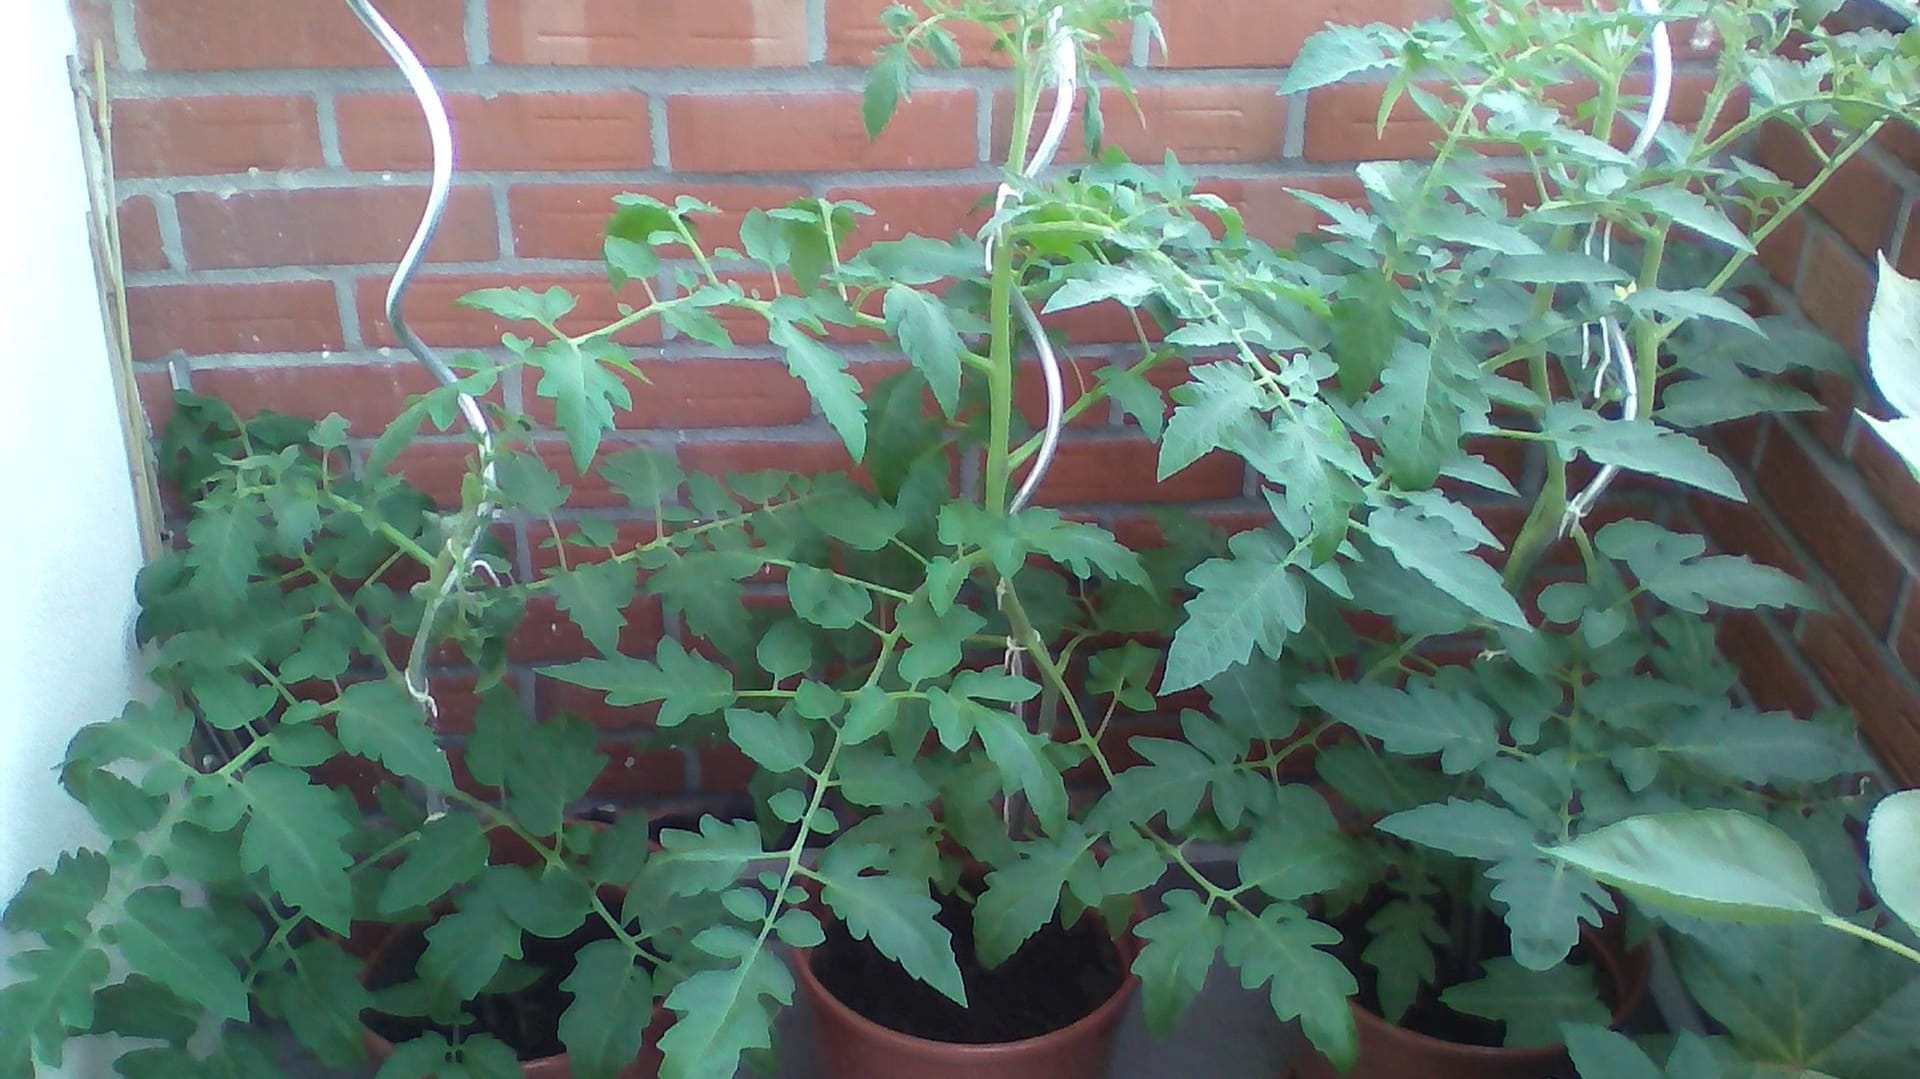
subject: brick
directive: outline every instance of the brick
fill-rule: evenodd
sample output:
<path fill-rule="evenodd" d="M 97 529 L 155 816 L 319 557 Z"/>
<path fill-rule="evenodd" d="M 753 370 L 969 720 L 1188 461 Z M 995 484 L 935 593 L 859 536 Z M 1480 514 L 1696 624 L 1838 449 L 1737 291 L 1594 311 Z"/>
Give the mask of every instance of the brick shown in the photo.
<path fill-rule="evenodd" d="M 190 355 L 322 351 L 342 348 L 342 334 L 333 286 L 325 280 L 259 284 L 207 284 L 140 286 L 127 289 L 127 304 L 134 360 L 160 359 L 177 350 Z"/>
<path fill-rule="evenodd" d="M 69 9 L 75 26 L 77 49 L 76 54 L 83 70 L 91 72 L 93 68 L 93 55 L 96 44 L 100 46 L 102 58 L 107 65 L 117 65 L 118 55 L 112 21 L 112 0 L 70 0 Z"/>
<path fill-rule="evenodd" d="M 1785 526 L 1807 549 L 1865 621 L 1879 632 L 1886 631 L 1905 571 L 1856 506 L 1830 482 L 1798 440 L 1779 430 L 1768 440 L 1759 475 L 1762 492 Z"/>
<path fill-rule="evenodd" d="M 1220 452 L 1212 453 L 1163 483 L 1157 480 L 1158 448 L 1142 439 L 1064 440 L 1053 467 L 1036 492 L 1035 503 L 1050 506 L 1108 503 L 1158 503 L 1235 499 L 1242 493 L 1244 469 L 1238 458 Z"/>
<path fill-rule="evenodd" d="M 545 340 L 545 332 L 530 324 L 509 322 L 487 312 L 458 304 L 460 298 L 480 288 L 523 287 L 541 291 L 561 286 L 576 297 L 576 308 L 558 324 L 563 332 L 580 333 L 607 325 L 619 318 L 618 300 L 645 303 L 636 286 L 615 297 L 604 277 L 564 275 L 455 274 L 417 277 L 406 294 L 408 324 L 419 337 L 436 345 L 451 347 L 494 347 L 500 345 L 503 334 L 511 332 L 538 342 Z M 400 344 L 384 317 L 387 277 L 364 277 L 355 282 L 356 309 L 364 342 L 374 347 L 396 347 Z M 644 344 L 659 341 L 658 322 L 649 319 L 617 334 L 615 340 L 627 344 Z"/>
<path fill-rule="evenodd" d="M 503 93 L 485 97 L 472 94 L 450 95 L 447 100 L 461 169 L 484 171 L 544 170 L 561 171 L 615 171 L 644 169 L 654 164 L 647 96 L 632 92 L 592 93 Z M 357 94 L 341 96 L 337 105 L 342 159 L 349 168 L 365 170 L 422 170 L 432 167 L 428 134 L 413 98 L 405 94 Z"/>
<path fill-rule="evenodd" d="M 1287 100 L 1274 94 L 1277 83 L 1236 83 L 1211 85 L 1138 86 L 1139 113 L 1115 94 L 1103 99 L 1105 113 L 1104 146 L 1119 149 L 1132 160 L 1159 163 L 1170 149 L 1182 162 L 1193 164 L 1235 164 L 1274 161 L 1283 156 Z M 1012 94 L 1004 92 L 995 98 L 993 152 L 1001 154 L 1011 136 Z M 1077 108 L 1057 160 L 1067 164 L 1088 160 L 1080 119 L 1081 110 Z M 1043 114 L 1033 136 L 1036 143 L 1045 118 Z"/>
<path fill-rule="evenodd" d="M 306 96 L 214 96 L 120 100 L 113 107 L 114 172 L 123 177 L 212 175 L 316 167 L 324 164 L 315 102 Z"/>
<path fill-rule="evenodd" d="M 679 459 L 684 469 L 712 474 L 777 470 L 809 475 L 817 475 L 851 469 L 852 462 L 843 444 L 829 432 L 817 441 L 747 441 L 684 443 L 679 448 Z"/>
<path fill-rule="evenodd" d="M 1154 8 L 1168 40 L 1164 65 L 1179 68 L 1260 68 L 1286 66 L 1296 59 L 1306 39 L 1327 25 L 1384 22 L 1403 27 L 1417 21 L 1442 14 L 1448 9 L 1443 0 L 1320 0 L 1314 3 L 1276 5 L 1269 0 L 1158 0 Z"/>
<path fill-rule="evenodd" d="M 1887 247 L 1893 235 L 1904 201 L 1904 192 L 1885 168 L 1868 154 L 1858 154 L 1841 167 L 1813 197 L 1810 205 L 1863 256 Z M 1757 159 L 1792 183 L 1803 187 L 1814 179 L 1820 167 L 1809 145 L 1791 128 L 1783 124 L 1770 124 L 1761 129 Z"/>
<path fill-rule="evenodd" d="M 1896 256 L 1896 268 L 1902 273 L 1911 277 L 1920 276 L 1920 224 L 1915 224 L 1916 220 L 1920 220 L 1920 214 L 1910 214 L 1903 242 Z"/>
<path fill-rule="evenodd" d="M 975 96 L 972 90 L 924 90 L 902 105 L 894 121 L 878 140 L 869 141 L 861 117 L 858 93 L 770 93 L 676 95 L 667 102 L 673 167 L 680 172 L 812 172 L 852 170 L 969 168 L 977 163 Z"/>
<path fill-rule="evenodd" d="M 1887 765 L 1907 784 L 1920 783 L 1920 697 L 1902 677 L 1883 647 L 1843 616 L 1813 615 L 1804 619 L 1798 638 L 1801 651 L 1835 697 L 1852 708 L 1863 734 Z"/>
<path fill-rule="evenodd" d="M 1857 356 L 1863 354 L 1866 317 L 1872 297 L 1872 275 L 1867 262 L 1842 239 L 1827 230 L 1815 230 L 1809 241 L 1801 283 L 1800 303 L 1811 321 L 1846 346 Z"/>
<path fill-rule="evenodd" d="M 1759 707 L 1771 711 L 1787 711 L 1808 718 L 1821 709 L 1820 698 L 1769 626 L 1766 617 L 1749 612 L 1732 612 L 1723 618 L 1718 627 L 1718 642 L 1722 650 L 1741 670 L 1741 682 Z"/>
<path fill-rule="evenodd" d="M 245 417 L 270 410 L 317 420 L 335 411 L 350 421 L 352 433 L 363 436 L 379 435 L 405 408 L 409 397 L 427 392 L 437 384 L 428 371 L 410 361 L 402 363 L 354 363 L 202 369 L 193 374 L 194 391 L 220 398 Z"/>
<path fill-rule="evenodd" d="M 1376 134 L 1375 124 L 1384 88 L 1371 84 L 1336 84 L 1313 91 L 1306 106 L 1303 153 L 1310 161 L 1352 161 L 1429 158 L 1442 136 L 1440 129 L 1405 98 L 1395 105 L 1383 130 Z"/>
<path fill-rule="evenodd" d="M 1899 161 L 1909 172 L 1920 171 L 1920 130 L 1907 123 L 1890 123 L 1876 136 L 1873 144 Z"/>
<path fill-rule="evenodd" d="M 804 66 L 808 62 L 805 5 L 787 0 L 651 0 L 639 11 L 630 0 L 574 0 L 565 4 L 542 0 L 489 0 L 492 58 L 497 64 L 584 65 L 627 67 L 716 68 Z"/>
<path fill-rule="evenodd" d="M 1200 182 L 1199 191 L 1218 195 L 1240 210 L 1248 234 L 1277 247 L 1289 247 L 1302 235 L 1313 231 L 1329 221 L 1325 215 L 1288 190 L 1304 190 L 1350 202 L 1360 202 L 1364 197 L 1364 188 L 1356 176 L 1344 174 L 1335 176 L 1266 177 L 1243 179 L 1210 179 Z"/>
<path fill-rule="evenodd" d="M 852 200 L 873 208 L 874 215 L 859 217 L 842 255 L 859 250 L 872 243 L 897 240 L 909 235 L 946 239 L 959 232 L 975 236 L 990 216 L 996 186 L 987 184 L 933 184 L 889 187 L 851 187 L 830 189 L 825 196 L 835 201 Z"/>
<path fill-rule="evenodd" d="M 159 435 L 174 412 L 175 402 L 171 374 L 165 370 L 137 370 L 134 376 L 137 393 L 143 407 L 150 435 Z"/>
<path fill-rule="evenodd" d="M 253 0 L 134 0 L 135 31 L 150 68 L 157 70 L 246 70 L 280 68 L 387 67 L 391 61 L 344 3 L 259 4 Z M 379 8 L 430 68 L 466 65 L 464 0 L 385 0 Z"/>
<path fill-rule="evenodd" d="M 628 799 L 684 794 L 688 786 L 686 753 L 676 749 L 643 749 L 627 741 L 608 741 L 600 744 L 599 749 L 609 760 L 588 790 L 596 798 Z"/>
<path fill-rule="evenodd" d="M 426 202 L 426 190 L 417 186 L 246 191 L 227 195 L 201 192 L 182 193 L 176 199 L 189 267 L 200 269 L 387 263 L 397 261 L 410 241 Z M 464 187 L 453 190 L 436 238 L 427 255 L 429 261 L 486 261 L 499 256 L 498 237 L 489 193 L 479 188 Z"/>
<path fill-rule="evenodd" d="M 1733 502 L 1704 494 L 1695 494 L 1688 497 L 1687 504 L 1699 519 L 1706 533 L 1720 550 L 1750 558 L 1796 576 L 1805 577 L 1805 567 L 1789 546 L 1753 505 Z"/>
<path fill-rule="evenodd" d="M 1849 459 L 1880 505 L 1895 522 L 1912 534 L 1920 535 L 1920 485 L 1905 462 L 1890 449 L 1871 426 L 1862 424 L 1851 449 Z"/>
<path fill-rule="evenodd" d="M 649 381 L 633 387 L 633 408 L 615 411 L 615 424 L 620 429 L 697 429 L 780 426 L 804 423 L 812 416 L 812 401 L 803 384 L 791 376 L 781 361 L 746 359 L 680 359 L 643 362 L 639 365 Z M 534 394 L 535 374 L 530 373 L 523 398 L 529 415 L 542 424 L 553 423 L 553 403 Z"/>
<path fill-rule="evenodd" d="M 117 214 L 117 226 L 122 268 L 131 271 L 161 271 L 172 267 L 164 248 L 155 200 L 148 196 L 132 196 L 122 201 Z"/>
<path fill-rule="evenodd" d="M 1800 211 L 1786 219 L 1759 244 L 1759 261 L 1776 282 L 1790 289 L 1795 287 L 1808 235 L 1806 211 Z"/>
<path fill-rule="evenodd" d="M 726 184 L 684 185 L 516 184 L 508 190 L 508 202 L 515 253 L 523 257 L 601 260 L 606 227 L 616 208 L 614 198 L 624 192 L 650 196 L 671 204 L 678 196 L 691 195 L 716 207 L 721 212 L 715 215 L 696 215 L 693 219 L 703 245 L 737 247 L 740 224 L 750 209 L 781 207 L 808 194 L 805 188 L 795 185 Z"/>
<path fill-rule="evenodd" d="M 1016 370 L 1014 402 L 1017 412 L 1027 423 L 1038 429 L 1044 425 L 1046 414 L 1046 390 L 1044 373 L 1037 360 L 1023 357 Z M 1062 369 L 1063 408 L 1071 407 L 1089 388 L 1097 385 L 1094 373 L 1103 364 L 1098 361 L 1077 359 L 1070 355 L 1059 356 Z M 1072 427 L 1104 427 L 1108 412 L 1104 403 L 1090 408 L 1070 423 Z"/>

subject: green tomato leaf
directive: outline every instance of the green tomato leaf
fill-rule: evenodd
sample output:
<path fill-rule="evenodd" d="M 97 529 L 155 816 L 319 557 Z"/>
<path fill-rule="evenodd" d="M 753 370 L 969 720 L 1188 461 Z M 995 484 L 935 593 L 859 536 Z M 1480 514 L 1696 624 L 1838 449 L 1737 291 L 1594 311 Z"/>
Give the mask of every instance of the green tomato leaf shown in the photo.
<path fill-rule="evenodd" d="M 1826 919 L 1835 915 L 1806 856 L 1787 834 L 1759 818 L 1731 810 L 1700 810 L 1630 818 L 1542 850 L 1550 857 L 1577 868 L 1643 902 L 1689 914 L 1761 924 Z"/>
<path fill-rule="evenodd" d="M 353 829 L 330 790 L 310 782 L 305 773 L 283 765 L 267 763 L 248 770 L 239 782 L 250 812 L 240 850 L 243 868 L 250 873 L 264 871 L 279 897 L 317 923 L 344 936 L 350 929 L 352 910 L 351 888 L 347 872 L 353 861 L 342 845 Z"/>
<path fill-rule="evenodd" d="M 416 841 L 408 847 L 406 857 L 387 878 L 376 905 L 379 914 L 390 915 L 425 906 L 475 877 L 487 866 L 488 847 L 484 832 L 470 815 L 454 813 L 431 820 L 423 826 Z"/>
<path fill-rule="evenodd" d="M 1231 557 L 1205 561 L 1186 577 L 1199 592 L 1186 604 L 1187 619 L 1179 628 L 1170 647 L 1161 692 L 1168 693 L 1195 686 L 1249 660 L 1255 649 L 1277 659 L 1287 639 L 1306 625 L 1306 589 L 1301 575 L 1292 571 L 1297 559 L 1279 535 L 1269 530 L 1239 533 L 1230 542 Z"/>
<path fill-rule="evenodd" d="M 1160 1036 L 1171 1030 L 1202 990 L 1224 937 L 1225 924 L 1195 892 L 1179 889 L 1165 895 L 1165 910 L 1141 922 L 1133 932 L 1144 943 L 1132 966 L 1133 973 L 1140 978 L 1145 1016 L 1151 1030 Z"/>
<path fill-rule="evenodd" d="M 804 383 L 830 424 L 841 437 L 854 461 L 858 462 L 865 457 L 867 434 L 865 407 L 859 382 L 847 373 L 845 360 L 791 322 L 775 321 L 770 326 L 770 340 L 783 349 L 789 369 Z"/>
<path fill-rule="evenodd" d="M 554 574 L 547 578 L 552 585 L 558 606 L 580 629 L 590 644 L 604 654 L 619 653 L 619 634 L 626 624 L 625 608 L 633 602 L 638 590 L 637 574 L 631 564 L 609 560 L 577 564 L 568 571 Z"/>
<path fill-rule="evenodd" d="M 389 679 L 349 685 L 337 700 L 337 735 L 342 746 L 349 752 L 379 762 L 398 776 L 417 780 L 437 790 L 452 791 L 453 783 L 450 764 L 421 708 L 404 687 Z"/>
<path fill-rule="evenodd" d="M 899 342 L 908 359 L 920 370 L 943 413 L 950 417 L 958 410 L 963 356 L 966 346 L 940 299 L 905 285 L 896 284 L 886 291 L 883 308 L 888 330 Z"/>
<path fill-rule="evenodd" d="M 146 887 L 128 896 L 114 925 L 117 946 L 133 970 L 158 982 L 183 999 L 201 1003 L 216 1017 L 245 1023 L 250 1013 L 246 986 L 236 965 L 209 943 L 219 938 L 220 930 L 212 913 L 207 908 L 182 906 L 180 894 L 171 887 Z M 344 864 L 339 872 L 344 886 Z"/>
<path fill-rule="evenodd" d="M 579 1079 L 612 1079 L 639 1055 L 651 1019 L 653 996 L 651 977 L 626 944 L 616 939 L 589 943 L 576 954 L 573 971 L 560 986 L 574 998 L 560 1018 L 558 1033 L 568 1052 L 568 1066 Z"/>
<path fill-rule="evenodd" d="M 846 860 L 829 857 L 823 857 L 822 898 L 855 939 L 869 940 L 881 953 L 900 965 L 908 974 L 964 1007 L 968 999 L 955 956 L 950 932 L 937 921 L 940 905 L 929 895 L 924 881 L 883 874 L 862 874 Z"/>
<path fill-rule="evenodd" d="M 1324 950 L 1343 939 L 1336 929 L 1305 917 L 1288 904 L 1274 904 L 1255 916 L 1238 910 L 1228 912 L 1222 951 L 1227 962 L 1239 970 L 1243 987 L 1252 990 L 1270 982 L 1271 1008 L 1282 1021 L 1298 1018 L 1311 1043 L 1339 1069 L 1351 1068 L 1357 1056 L 1357 1035 L 1349 999 L 1358 989 L 1357 981 L 1337 957 Z"/>
<path fill-rule="evenodd" d="M 1562 1024 L 1573 1023 L 1604 1026 L 1610 1017 L 1600 998 L 1592 967 L 1565 964 L 1543 971 L 1526 969 L 1507 956 L 1485 960 L 1483 978 L 1449 988 L 1441 994 L 1441 1003 L 1456 1011 L 1506 1024 L 1505 1043 L 1509 1048 L 1560 1045 Z"/>
<path fill-rule="evenodd" d="M 991 968 L 1003 964 L 1036 932 L 1056 916 L 1067 881 L 1076 871 L 1093 864 L 1094 837 L 1079 829 L 1069 829 L 1054 838 L 1015 844 L 1016 859 L 988 873 L 974 911 L 976 948 L 981 961 Z"/>

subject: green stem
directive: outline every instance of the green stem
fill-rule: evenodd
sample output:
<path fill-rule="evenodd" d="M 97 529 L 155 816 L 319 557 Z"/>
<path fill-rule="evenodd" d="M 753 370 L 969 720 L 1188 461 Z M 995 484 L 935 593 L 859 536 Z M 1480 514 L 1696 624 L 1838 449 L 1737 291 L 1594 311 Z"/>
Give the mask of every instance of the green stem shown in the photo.
<path fill-rule="evenodd" d="M 1839 917 L 1823 917 L 1821 920 L 1824 925 L 1851 936 L 1867 941 L 1920 965 L 1920 952 L 1898 941 Z"/>

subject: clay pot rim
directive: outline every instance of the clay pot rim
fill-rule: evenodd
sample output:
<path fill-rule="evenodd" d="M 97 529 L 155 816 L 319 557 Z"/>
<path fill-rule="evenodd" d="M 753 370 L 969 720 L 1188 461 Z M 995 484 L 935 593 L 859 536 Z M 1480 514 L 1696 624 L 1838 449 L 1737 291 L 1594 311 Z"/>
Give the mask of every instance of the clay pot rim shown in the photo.
<path fill-rule="evenodd" d="M 923 1055 L 937 1055 L 983 1065 L 1008 1057 L 1022 1056 L 1048 1043 L 1065 1041 L 1112 1022 L 1114 1013 L 1129 1004 L 1140 983 L 1131 968 L 1131 928 L 1118 940 L 1109 941 L 1123 964 L 1123 978 L 1110 997 L 1084 1016 L 1059 1029 L 1015 1041 L 991 1043 L 949 1043 L 912 1035 L 879 1024 L 839 1000 L 815 976 L 810 966 L 816 948 L 792 948 L 793 967 L 809 1000 L 817 1007 L 823 1007 L 867 1036 L 893 1049 Z M 1086 914 L 1098 918 L 1098 913 L 1090 910 Z M 1139 921 L 1138 910 L 1130 922 Z"/>
<path fill-rule="evenodd" d="M 1391 1022 L 1354 1001 L 1349 1002 L 1358 1025 L 1368 1028 L 1369 1035 L 1418 1049 L 1422 1053 L 1459 1060 L 1547 1064 L 1557 1060 L 1567 1051 L 1564 1044 L 1518 1047 L 1476 1045 L 1452 1042 L 1412 1030 Z M 1602 930 L 1585 929 L 1581 937 L 1591 950 L 1596 964 L 1617 991 L 1617 1001 L 1610 1015 L 1609 1027 L 1618 1027 L 1640 1004 L 1647 989 L 1647 977 L 1631 977 L 1626 967 L 1630 957 L 1614 946 Z"/>

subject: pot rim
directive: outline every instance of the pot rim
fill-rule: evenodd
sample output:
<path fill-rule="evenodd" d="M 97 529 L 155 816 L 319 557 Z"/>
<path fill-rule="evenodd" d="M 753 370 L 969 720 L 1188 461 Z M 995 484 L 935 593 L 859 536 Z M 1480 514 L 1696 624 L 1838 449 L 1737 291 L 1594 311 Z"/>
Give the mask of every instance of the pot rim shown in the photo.
<path fill-rule="evenodd" d="M 1024 1055 L 1045 1045 L 1067 1041 L 1112 1022 L 1117 1012 L 1129 1004 L 1140 983 L 1137 975 L 1132 972 L 1131 924 L 1126 934 L 1110 943 L 1122 962 L 1124 976 L 1112 994 L 1088 1014 L 1059 1029 L 1015 1041 L 988 1043 L 955 1043 L 939 1041 L 901 1032 L 877 1023 L 839 1000 L 815 976 L 810 966 L 816 947 L 791 949 L 796 976 L 811 1003 L 832 1013 L 837 1019 L 858 1029 L 864 1035 L 897 1050 L 940 1055 L 983 1064 L 1003 1058 Z M 1089 910 L 1086 914 L 1098 918 L 1098 912 Z M 1139 921 L 1137 912 L 1129 923 Z"/>
<path fill-rule="evenodd" d="M 1423 1053 L 1466 1060 L 1500 1060 L 1512 1062 L 1546 1063 L 1556 1060 L 1567 1051 L 1564 1044 L 1518 1047 L 1477 1045 L 1453 1042 L 1412 1030 L 1390 1021 L 1354 1001 L 1349 1001 L 1357 1026 L 1366 1027 L 1370 1035 L 1416 1048 Z M 1581 935 L 1591 949 L 1595 963 L 1617 992 L 1617 1000 L 1610 1014 L 1609 1028 L 1616 1027 L 1638 1008 L 1646 992 L 1647 978 L 1631 976 L 1626 966 L 1630 959 L 1624 948 L 1616 948 L 1608 933 L 1601 930 L 1587 929 Z"/>

